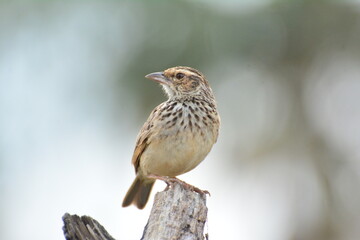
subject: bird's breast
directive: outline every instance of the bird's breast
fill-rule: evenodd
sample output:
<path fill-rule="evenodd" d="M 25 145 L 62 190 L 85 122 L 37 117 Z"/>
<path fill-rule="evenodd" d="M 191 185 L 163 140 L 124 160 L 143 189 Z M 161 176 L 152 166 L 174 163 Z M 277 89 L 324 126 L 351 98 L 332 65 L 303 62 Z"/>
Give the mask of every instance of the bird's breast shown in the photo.
<path fill-rule="evenodd" d="M 202 133 L 200 132 L 193 131 L 189 130 L 181 131 L 166 135 L 163 133 L 159 136 L 152 139 L 149 145 L 142 155 L 140 162 L 141 168 L 147 171 L 144 175 L 153 174 L 164 176 L 176 176 L 192 170 L 194 168 L 204 159 L 211 149 L 214 141 L 213 140 L 212 131 L 210 131 L 203 129 Z"/>

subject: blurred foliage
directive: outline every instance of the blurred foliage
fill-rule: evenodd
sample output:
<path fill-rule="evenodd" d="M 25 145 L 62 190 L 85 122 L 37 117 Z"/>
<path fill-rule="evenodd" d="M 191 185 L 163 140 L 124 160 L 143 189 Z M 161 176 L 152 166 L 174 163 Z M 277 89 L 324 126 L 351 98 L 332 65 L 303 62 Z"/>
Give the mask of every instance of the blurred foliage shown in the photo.
<path fill-rule="evenodd" d="M 140 8 L 135 6 L 134 14 L 141 16 L 142 22 L 141 42 L 128 63 L 126 70 L 120 78 L 132 79 L 127 84 L 132 84 L 136 92 L 146 89 L 143 82 L 134 80 L 143 78 L 143 74 L 177 65 L 187 65 L 202 69 L 227 59 L 236 59 L 242 61 L 255 61 L 265 65 L 270 69 L 276 68 L 281 72 L 293 67 L 305 67 L 310 64 L 309 60 L 327 43 L 331 43 L 335 48 L 342 48 L 351 44 L 355 54 L 360 50 L 358 28 L 359 16 L 358 11 L 350 6 L 331 1 L 277 1 L 268 7 L 258 9 L 240 14 L 236 12 L 222 12 L 199 3 L 191 3 L 187 1 L 176 1 L 171 3 L 155 2 L 142 4 Z M 142 91 L 144 106 L 153 106 L 154 102 L 158 102 L 163 98 L 155 91 Z M 223 79 L 215 78 L 211 82 L 221 81 Z M 154 90 L 153 84 L 145 84 Z M 295 76 L 288 80 L 296 80 Z"/>

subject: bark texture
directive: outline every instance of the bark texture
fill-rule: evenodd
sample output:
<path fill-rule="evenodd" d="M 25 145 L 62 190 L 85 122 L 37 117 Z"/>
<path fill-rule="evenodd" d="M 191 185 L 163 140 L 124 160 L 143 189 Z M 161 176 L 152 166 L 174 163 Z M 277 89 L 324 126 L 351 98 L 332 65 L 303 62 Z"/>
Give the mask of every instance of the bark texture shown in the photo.
<path fill-rule="evenodd" d="M 200 240 L 204 239 L 204 228 L 207 217 L 206 196 L 205 196 L 184 188 L 179 184 L 175 183 L 171 189 L 156 194 L 154 202 L 148 222 L 144 230 L 142 240 Z"/>
<path fill-rule="evenodd" d="M 63 225 L 64 236 L 68 240 L 116 240 L 110 236 L 107 232 L 104 227 L 95 220 L 88 216 L 84 216 L 80 217 L 76 215 L 71 215 L 67 213 L 63 216 L 64 227 Z"/>

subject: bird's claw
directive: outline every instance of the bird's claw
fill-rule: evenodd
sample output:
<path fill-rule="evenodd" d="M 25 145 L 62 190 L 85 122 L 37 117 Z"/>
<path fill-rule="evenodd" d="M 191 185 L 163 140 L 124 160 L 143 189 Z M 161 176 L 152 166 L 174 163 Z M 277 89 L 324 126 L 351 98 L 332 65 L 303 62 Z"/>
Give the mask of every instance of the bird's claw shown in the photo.
<path fill-rule="evenodd" d="M 186 189 L 199 193 L 200 195 L 204 195 L 209 194 L 207 195 L 211 196 L 208 190 L 202 190 L 179 179 L 175 177 L 161 176 L 160 176 L 152 174 L 147 177 L 151 178 L 164 181 L 167 185 L 165 189 L 166 192 L 169 188 L 171 188 L 174 183 L 177 183 L 184 187 Z"/>

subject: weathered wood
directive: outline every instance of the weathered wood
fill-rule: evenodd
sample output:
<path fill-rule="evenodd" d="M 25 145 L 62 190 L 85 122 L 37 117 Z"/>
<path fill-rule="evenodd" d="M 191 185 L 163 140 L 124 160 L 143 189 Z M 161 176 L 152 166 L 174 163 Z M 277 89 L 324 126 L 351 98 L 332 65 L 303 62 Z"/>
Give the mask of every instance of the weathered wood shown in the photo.
<path fill-rule="evenodd" d="M 67 213 L 63 216 L 64 228 L 63 226 L 64 235 L 67 240 L 116 240 L 110 236 L 107 232 L 104 227 L 95 220 L 88 216 L 84 216 L 80 217 L 76 215 L 71 215 Z"/>
<path fill-rule="evenodd" d="M 200 194 L 190 190 L 177 183 L 173 183 L 171 187 L 167 190 L 156 194 L 154 202 L 148 222 L 143 232 L 142 240 L 202 240 L 205 238 L 203 233 L 205 224 L 207 218 L 206 195 Z M 86 216 L 79 217 L 79 216 L 66 213 L 63 217 L 64 225 L 63 229 L 66 240 L 114 240 L 98 222 L 90 217 Z"/>
<path fill-rule="evenodd" d="M 207 217 L 206 195 L 201 195 L 193 191 L 183 188 L 180 184 L 174 183 L 171 189 L 156 194 L 154 202 L 148 222 L 144 230 L 143 236 L 140 240 L 200 240 L 204 239 L 204 228 Z"/>

